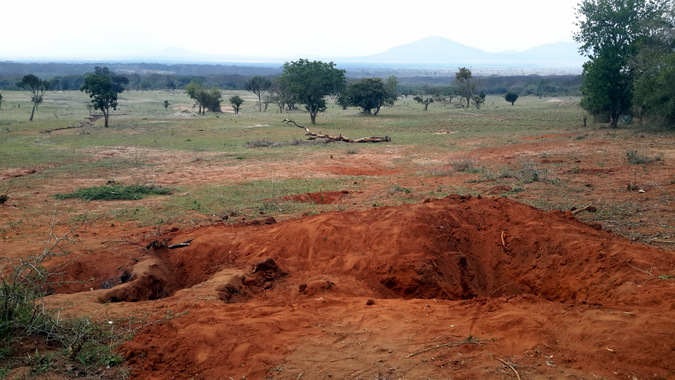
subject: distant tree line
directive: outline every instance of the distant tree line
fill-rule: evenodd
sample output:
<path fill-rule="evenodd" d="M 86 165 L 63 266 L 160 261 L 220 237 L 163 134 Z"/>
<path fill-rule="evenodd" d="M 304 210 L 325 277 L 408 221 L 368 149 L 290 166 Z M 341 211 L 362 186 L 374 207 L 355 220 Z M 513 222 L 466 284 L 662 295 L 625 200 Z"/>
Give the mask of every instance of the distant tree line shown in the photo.
<path fill-rule="evenodd" d="M 246 84 L 256 75 L 273 81 L 283 73 L 281 68 L 268 67 L 182 64 L 173 65 L 157 64 L 105 64 L 111 71 L 126 76 L 130 82 L 124 87 L 129 90 L 183 90 L 190 82 L 196 82 L 206 88 L 218 87 L 222 90 L 246 90 Z M 580 95 L 581 75 L 527 75 L 505 76 L 498 75 L 486 76 L 474 75 L 480 81 L 481 91 L 489 95 L 503 95 L 510 91 L 522 95 L 553 96 Z M 79 90 L 87 73 L 94 71 L 95 66 L 104 65 L 82 64 L 50 63 L 39 64 L 31 63 L 0 62 L 0 90 L 21 90 L 15 84 L 20 81 L 24 75 L 33 74 L 49 82 L 51 90 Z M 429 95 L 442 93 L 448 86 L 453 86 L 455 78 L 451 76 L 428 76 L 398 77 L 398 89 L 402 95 Z M 361 80 L 361 77 L 351 77 L 346 73 L 349 81 Z"/>
<path fill-rule="evenodd" d="M 226 90 L 243 90 L 246 83 L 249 78 L 241 75 L 220 75 L 198 76 L 184 76 L 156 74 L 144 74 L 132 73 L 130 74 L 121 74 L 128 78 L 129 82 L 125 89 L 130 90 L 183 90 L 190 82 L 196 82 L 207 88 L 216 87 Z M 86 74 L 56 76 L 47 80 L 49 84 L 50 89 L 58 91 L 79 90 L 84 83 Z M 21 88 L 15 85 L 22 77 L 9 76 L 5 74 L 0 74 L 0 90 L 20 90 Z"/>
<path fill-rule="evenodd" d="M 489 95 L 503 95 L 509 92 L 518 93 L 521 97 L 526 95 L 543 97 L 550 96 L 581 96 L 580 87 L 582 80 L 581 75 L 525 75 L 503 76 L 496 75 L 486 76 L 473 76 L 480 84 L 480 90 Z M 399 89 L 402 94 L 407 96 L 426 95 L 441 95 L 450 91 L 456 86 L 455 77 L 407 77 L 399 78 Z"/>

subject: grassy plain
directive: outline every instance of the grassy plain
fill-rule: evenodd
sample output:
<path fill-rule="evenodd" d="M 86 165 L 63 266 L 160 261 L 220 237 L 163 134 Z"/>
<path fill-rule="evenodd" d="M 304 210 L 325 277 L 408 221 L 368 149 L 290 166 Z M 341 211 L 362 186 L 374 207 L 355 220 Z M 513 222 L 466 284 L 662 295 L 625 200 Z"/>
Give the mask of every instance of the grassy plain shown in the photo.
<path fill-rule="evenodd" d="M 258 113 L 256 100 L 250 92 L 224 91 L 223 113 L 196 116 L 192 103 L 183 91 L 136 91 L 121 93 L 117 110 L 113 111 L 108 129 L 87 110 L 88 96 L 80 92 L 48 92 L 32 123 L 28 121 L 31 105 L 27 92 L 4 92 L 0 116 L 0 192 L 9 195 L 10 203 L 44 216 L 46 209 L 60 208 L 73 218 L 100 212 L 114 213 L 116 218 L 146 226 L 168 223 L 189 224 L 218 220 L 239 221 L 265 215 L 283 218 L 325 211 L 416 202 L 430 196 L 439 197 L 453 193 L 484 194 L 499 185 L 509 189 L 496 195 L 514 197 L 543 209 L 568 208 L 583 205 L 578 195 L 589 190 L 576 174 L 625 164 L 623 148 L 599 149 L 601 156 L 596 162 L 580 161 L 588 153 L 580 143 L 593 141 L 625 144 L 644 134 L 628 124 L 617 130 L 608 130 L 599 125 L 582 128 L 583 113 L 576 98 L 552 98 L 520 97 L 513 107 L 501 97 L 489 96 L 481 109 L 462 109 L 449 102 L 434 102 L 428 109 L 405 97 L 376 116 L 364 116 L 355 109 L 342 109 L 331 102 L 326 112 L 320 114 L 314 127 L 304 111 L 281 112 L 271 103 L 266 112 Z M 145 201 L 93 202 L 57 200 L 54 195 L 112 183 L 170 187 L 172 195 L 154 196 Z M 389 135 L 393 141 L 382 144 L 328 144 L 305 140 L 304 131 L 281 121 L 289 117 L 317 132 L 356 138 Z M 327 205 L 283 200 L 288 195 L 341 190 L 351 192 L 354 201 Z M 245 101 L 239 114 L 232 113 L 227 100 L 231 95 L 240 95 Z M 457 163 L 470 158 L 472 169 L 457 170 Z M 673 153 L 656 148 L 644 152 L 669 156 Z M 5 222 L 14 225 L 21 222 L 22 216 L 16 215 Z M 634 179 L 641 182 L 648 169 Z M 649 164 L 657 169 L 664 162 Z M 669 186 L 666 179 L 657 186 Z"/>

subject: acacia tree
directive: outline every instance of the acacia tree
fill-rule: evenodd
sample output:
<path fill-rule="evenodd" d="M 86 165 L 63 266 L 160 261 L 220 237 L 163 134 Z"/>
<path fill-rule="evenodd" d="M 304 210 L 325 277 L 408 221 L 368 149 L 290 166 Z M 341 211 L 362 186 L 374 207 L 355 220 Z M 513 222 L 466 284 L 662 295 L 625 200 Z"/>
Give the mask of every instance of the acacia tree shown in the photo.
<path fill-rule="evenodd" d="M 384 87 L 386 94 L 385 98 L 381 106 L 393 106 L 395 102 L 399 96 L 399 82 L 397 76 L 389 76 L 384 83 Z"/>
<path fill-rule="evenodd" d="M 519 95 L 517 93 L 509 91 L 504 97 L 504 98 L 506 101 L 511 103 L 512 105 L 513 106 L 515 102 L 519 97 Z"/>
<path fill-rule="evenodd" d="M 29 74 L 24 76 L 20 82 L 16 83 L 17 86 L 23 88 L 31 93 L 31 101 L 33 105 L 29 121 L 33 121 L 35 111 L 38 107 L 43 101 L 43 97 L 44 93 L 50 89 L 50 85 L 48 81 L 43 80 L 33 74 Z"/>
<path fill-rule="evenodd" d="M 195 82 L 191 82 L 184 87 L 189 97 L 194 100 L 198 107 L 198 114 L 204 115 L 207 109 L 213 112 L 221 112 L 222 93 L 219 89 L 215 88 L 208 90 L 199 83 Z"/>
<path fill-rule="evenodd" d="M 339 94 L 345 85 L 345 70 L 336 69 L 334 62 L 326 63 L 319 61 L 310 61 L 306 59 L 299 59 L 301 60 L 283 63 L 283 72 L 279 79 L 280 83 L 294 96 L 298 103 L 304 104 L 310 115 L 311 124 L 316 124 L 316 117 L 319 112 L 325 111 L 326 105 L 325 96 Z"/>
<path fill-rule="evenodd" d="M 193 99 L 198 107 L 198 114 L 202 114 L 203 104 L 200 100 L 203 96 L 205 89 L 201 84 L 193 81 L 189 83 L 185 86 L 185 90 L 189 98 Z"/>
<path fill-rule="evenodd" d="M 254 76 L 245 83 L 245 90 L 254 94 L 258 97 L 259 112 L 262 112 L 262 94 L 269 90 L 273 83 L 268 79 L 264 77 L 260 76 Z"/>
<path fill-rule="evenodd" d="M 244 101 L 242 98 L 237 95 L 235 95 L 231 97 L 230 98 L 229 100 L 232 106 L 235 113 L 236 114 L 238 114 L 241 105 Z"/>
<path fill-rule="evenodd" d="M 285 86 L 276 79 L 272 84 L 270 91 L 270 100 L 276 104 L 279 109 L 279 113 L 283 113 L 284 108 L 291 110 L 296 108 L 296 99 L 294 94 L 290 93 L 286 86 Z"/>
<path fill-rule="evenodd" d="M 386 102 L 388 95 L 384 83 L 381 78 L 363 78 L 360 81 L 347 85 L 338 98 L 338 103 L 345 108 L 349 106 L 353 106 L 361 108 L 364 114 L 372 115 L 377 115 L 382 106 Z"/>
<path fill-rule="evenodd" d="M 460 98 L 466 99 L 466 107 L 468 108 L 476 90 L 477 84 L 472 75 L 471 70 L 465 67 L 461 67 L 455 75 L 455 81 L 457 84 L 457 93 Z"/>
<path fill-rule="evenodd" d="M 472 97 L 473 102 L 477 109 L 481 109 L 479 108 L 485 103 L 486 95 L 482 90 L 479 94 Z"/>
<path fill-rule="evenodd" d="M 421 96 L 416 96 L 412 99 L 415 100 L 415 101 L 424 105 L 424 110 L 427 111 L 428 109 L 429 104 L 434 102 L 433 97 L 422 98 Z"/>
<path fill-rule="evenodd" d="M 577 25 L 579 29 L 573 37 L 580 45 L 580 52 L 589 58 L 583 68 L 582 98 L 580 105 L 596 117 L 609 121 L 611 127 L 616 128 L 620 116 L 630 110 L 632 106 L 636 67 L 634 63 L 641 46 L 653 32 L 652 25 L 664 21 L 668 7 L 672 8 L 672 1 L 640 0 L 582 0 L 576 8 Z"/>
<path fill-rule="evenodd" d="M 95 110 L 100 110 L 104 116 L 104 125 L 107 129 L 109 125 L 109 120 L 110 108 L 116 110 L 118 103 L 118 94 L 124 92 L 124 85 L 129 83 L 128 78 L 113 73 L 106 67 L 95 67 L 95 72 L 85 76 L 84 84 L 79 89 L 89 95 L 91 104 Z"/>

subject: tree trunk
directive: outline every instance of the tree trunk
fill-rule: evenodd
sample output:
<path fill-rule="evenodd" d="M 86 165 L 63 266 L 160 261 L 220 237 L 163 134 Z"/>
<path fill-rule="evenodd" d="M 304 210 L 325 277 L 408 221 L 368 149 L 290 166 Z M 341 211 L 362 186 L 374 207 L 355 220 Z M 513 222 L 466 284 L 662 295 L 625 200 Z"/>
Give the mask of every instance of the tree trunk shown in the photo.
<path fill-rule="evenodd" d="M 610 127 L 615 129 L 618 128 L 618 120 L 620 116 L 620 112 L 614 111 L 612 111 L 610 117 Z"/>
<path fill-rule="evenodd" d="M 104 126 L 106 129 L 109 125 L 109 111 L 105 109 L 102 110 L 102 111 L 104 115 Z"/>
<path fill-rule="evenodd" d="M 314 125 L 316 124 L 316 113 L 310 113 L 311 124 Z"/>
<path fill-rule="evenodd" d="M 34 113 L 37 107 L 37 103 L 34 103 L 31 113 L 29 121 L 33 121 L 34 115 Z"/>
<path fill-rule="evenodd" d="M 618 128 L 618 118 L 614 117 L 613 116 L 610 120 L 610 127 L 615 129 Z"/>

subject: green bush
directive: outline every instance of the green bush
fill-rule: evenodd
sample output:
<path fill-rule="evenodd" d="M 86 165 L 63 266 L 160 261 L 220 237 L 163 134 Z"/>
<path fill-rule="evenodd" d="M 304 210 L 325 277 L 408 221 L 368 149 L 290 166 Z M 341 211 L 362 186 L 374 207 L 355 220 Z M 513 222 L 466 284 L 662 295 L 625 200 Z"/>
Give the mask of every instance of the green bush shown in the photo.
<path fill-rule="evenodd" d="M 54 196 L 58 199 L 80 198 L 86 201 L 99 200 L 136 200 L 144 198 L 151 195 L 166 195 L 171 193 L 170 189 L 160 187 L 139 185 L 137 184 L 132 185 L 110 184 L 108 185 L 91 187 L 79 189 L 71 193 L 63 194 L 57 194 Z"/>

